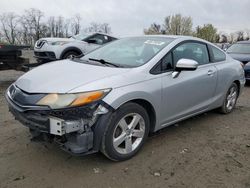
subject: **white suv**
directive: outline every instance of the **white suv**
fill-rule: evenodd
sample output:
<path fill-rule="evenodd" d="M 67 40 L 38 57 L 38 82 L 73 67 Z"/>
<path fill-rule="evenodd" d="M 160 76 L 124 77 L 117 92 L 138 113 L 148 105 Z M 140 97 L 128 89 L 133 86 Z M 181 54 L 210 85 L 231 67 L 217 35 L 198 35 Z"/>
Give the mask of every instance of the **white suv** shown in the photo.
<path fill-rule="evenodd" d="M 69 38 L 42 38 L 38 40 L 35 44 L 34 51 L 35 56 L 34 56 L 38 61 L 39 62 L 47 62 L 62 59 L 70 58 L 72 57 L 81 55 L 93 50 L 105 44 L 114 40 L 118 39 L 114 37 L 106 34 L 100 33 L 95 33 L 90 35 L 84 34 L 80 34 L 73 36 Z"/>

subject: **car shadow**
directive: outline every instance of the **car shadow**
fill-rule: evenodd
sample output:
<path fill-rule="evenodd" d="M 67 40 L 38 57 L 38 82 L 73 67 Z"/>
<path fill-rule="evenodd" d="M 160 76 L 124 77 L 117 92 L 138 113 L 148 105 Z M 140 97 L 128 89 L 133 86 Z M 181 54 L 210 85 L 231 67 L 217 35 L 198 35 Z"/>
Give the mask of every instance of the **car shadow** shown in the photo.
<path fill-rule="evenodd" d="M 191 118 L 184 120 L 173 125 L 168 126 L 154 133 L 150 134 L 150 135 L 145 144 L 144 147 L 149 147 L 147 146 L 153 144 L 157 144 L 158 141 L 166 138 L 170 138 L 175 135 L 181 134 L 185 132 L 191 131 L 199 128 L 200 124 L 200 122 L 207 121 L 208 121 L 217 117 L 221 115 L 215 110 L 209 112 L 201 114 Z M 59 158 L 63 159 L 67 163 L 72 163 L 77 164 L 76 166 L 81 164 L 82 165 L 87 164 L 92 166 L 101 165 L 107 165 L 114 164 L 114 162 L 108 159 L 102 154 L 100 152 L 84 156 L 72 156 L 72 155 L 60 150 L 56 144 L 51 144 L 53 145 L 52 147 L 48 147 L 46 146 L 49 151 L 50 155 L 57 156 L 57 158 Z M 139 158 L 144 157 L 142 155 L 138 155 L 133 158 Z M 121 163 L 127 163 L 125 162 L 127 161 L 123 162 Z"/>

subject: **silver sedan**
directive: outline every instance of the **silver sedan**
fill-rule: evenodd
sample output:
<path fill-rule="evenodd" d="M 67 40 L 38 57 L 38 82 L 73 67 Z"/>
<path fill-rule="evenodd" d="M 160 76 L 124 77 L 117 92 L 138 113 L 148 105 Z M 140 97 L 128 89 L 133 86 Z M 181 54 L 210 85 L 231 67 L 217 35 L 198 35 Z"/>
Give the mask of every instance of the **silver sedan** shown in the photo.
<path fill-rule="evenodd" d="M 224 114 L 230 113 L 233 109 L 245 83 L 244 72 L 240 62 L 234 60 L 214 45 L 206 41 L 191 37 L 177 36 L 142 36 L 120 39 L 93 51 L 80 58 L 69 59 L 46 64 L 32 70 L 21 77 L 7 89 L 6 96 L 10 110 L 19 121 L 28 127 L 34 139 L 55 141 L 66 151 L 76 155 L 84 155 L 100 151 L 109 158 L 116 161 L 127 160 L 136 154 L 145 142 L 150 132 L 154 132 L 177 122 L 207 111 L 218 108 Z"/>

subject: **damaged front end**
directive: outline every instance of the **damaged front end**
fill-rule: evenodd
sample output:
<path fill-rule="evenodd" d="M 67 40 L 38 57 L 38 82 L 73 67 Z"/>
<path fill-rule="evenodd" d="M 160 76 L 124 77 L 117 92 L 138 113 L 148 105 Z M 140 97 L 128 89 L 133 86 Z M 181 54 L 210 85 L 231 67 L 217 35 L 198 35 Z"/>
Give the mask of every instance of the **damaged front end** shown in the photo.
<path fill-rule="evenodd" d="M 14 115 L 15 119 L 19 121 L 26 126 L 29 127 L 31 133 L 33 137 L 32 140 L 37 140 L 54 141 L 60 145 L 64 150 L 73 154 L 80 155 L 91 153 L 98 151 L 96 147 L 94 147 L 94 129 L 96 123 L 101 115 L 108 113 L 111 109 L 108 105 L 100 100 L 83 106 L 58 109 L 52 109 L 47 106 L 40 106 L 31 104 L 45 96 L 41 94 L 31 94 L 27 93 L 12 85 L 6 92 L 6 98 L 8 102 L 10 112 Z"/>

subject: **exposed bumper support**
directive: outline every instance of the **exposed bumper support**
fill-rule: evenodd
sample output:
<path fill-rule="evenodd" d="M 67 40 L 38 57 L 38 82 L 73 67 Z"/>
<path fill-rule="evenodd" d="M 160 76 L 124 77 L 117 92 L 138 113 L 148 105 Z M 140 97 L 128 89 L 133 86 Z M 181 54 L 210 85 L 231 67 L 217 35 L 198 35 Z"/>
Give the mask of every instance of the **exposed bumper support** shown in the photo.
<path fill-rule="evenodd" d="M 19 121 L 26 126 L 29 127 L 31 132 L 34 137 L 46 137 L 60 144 L 63 149 L 73 154 L 82 155 L 94 152 L 99 150 L 94 149 L 94 134 L 95 126 L 93 126 L 97 121 L 100 115 L 105 114 L 109 112 L 107 105 L 102 102 L 95 103 L 81 107 L 70 108 L 66 109 L 54 110 L 43 107 L 39 108 L 38 106 L 26 108 L 16 104 L 15 102 L 11 100 L 6 93 L 6 98 L 8 102 L 10 111 L 15 117 Z"/>

